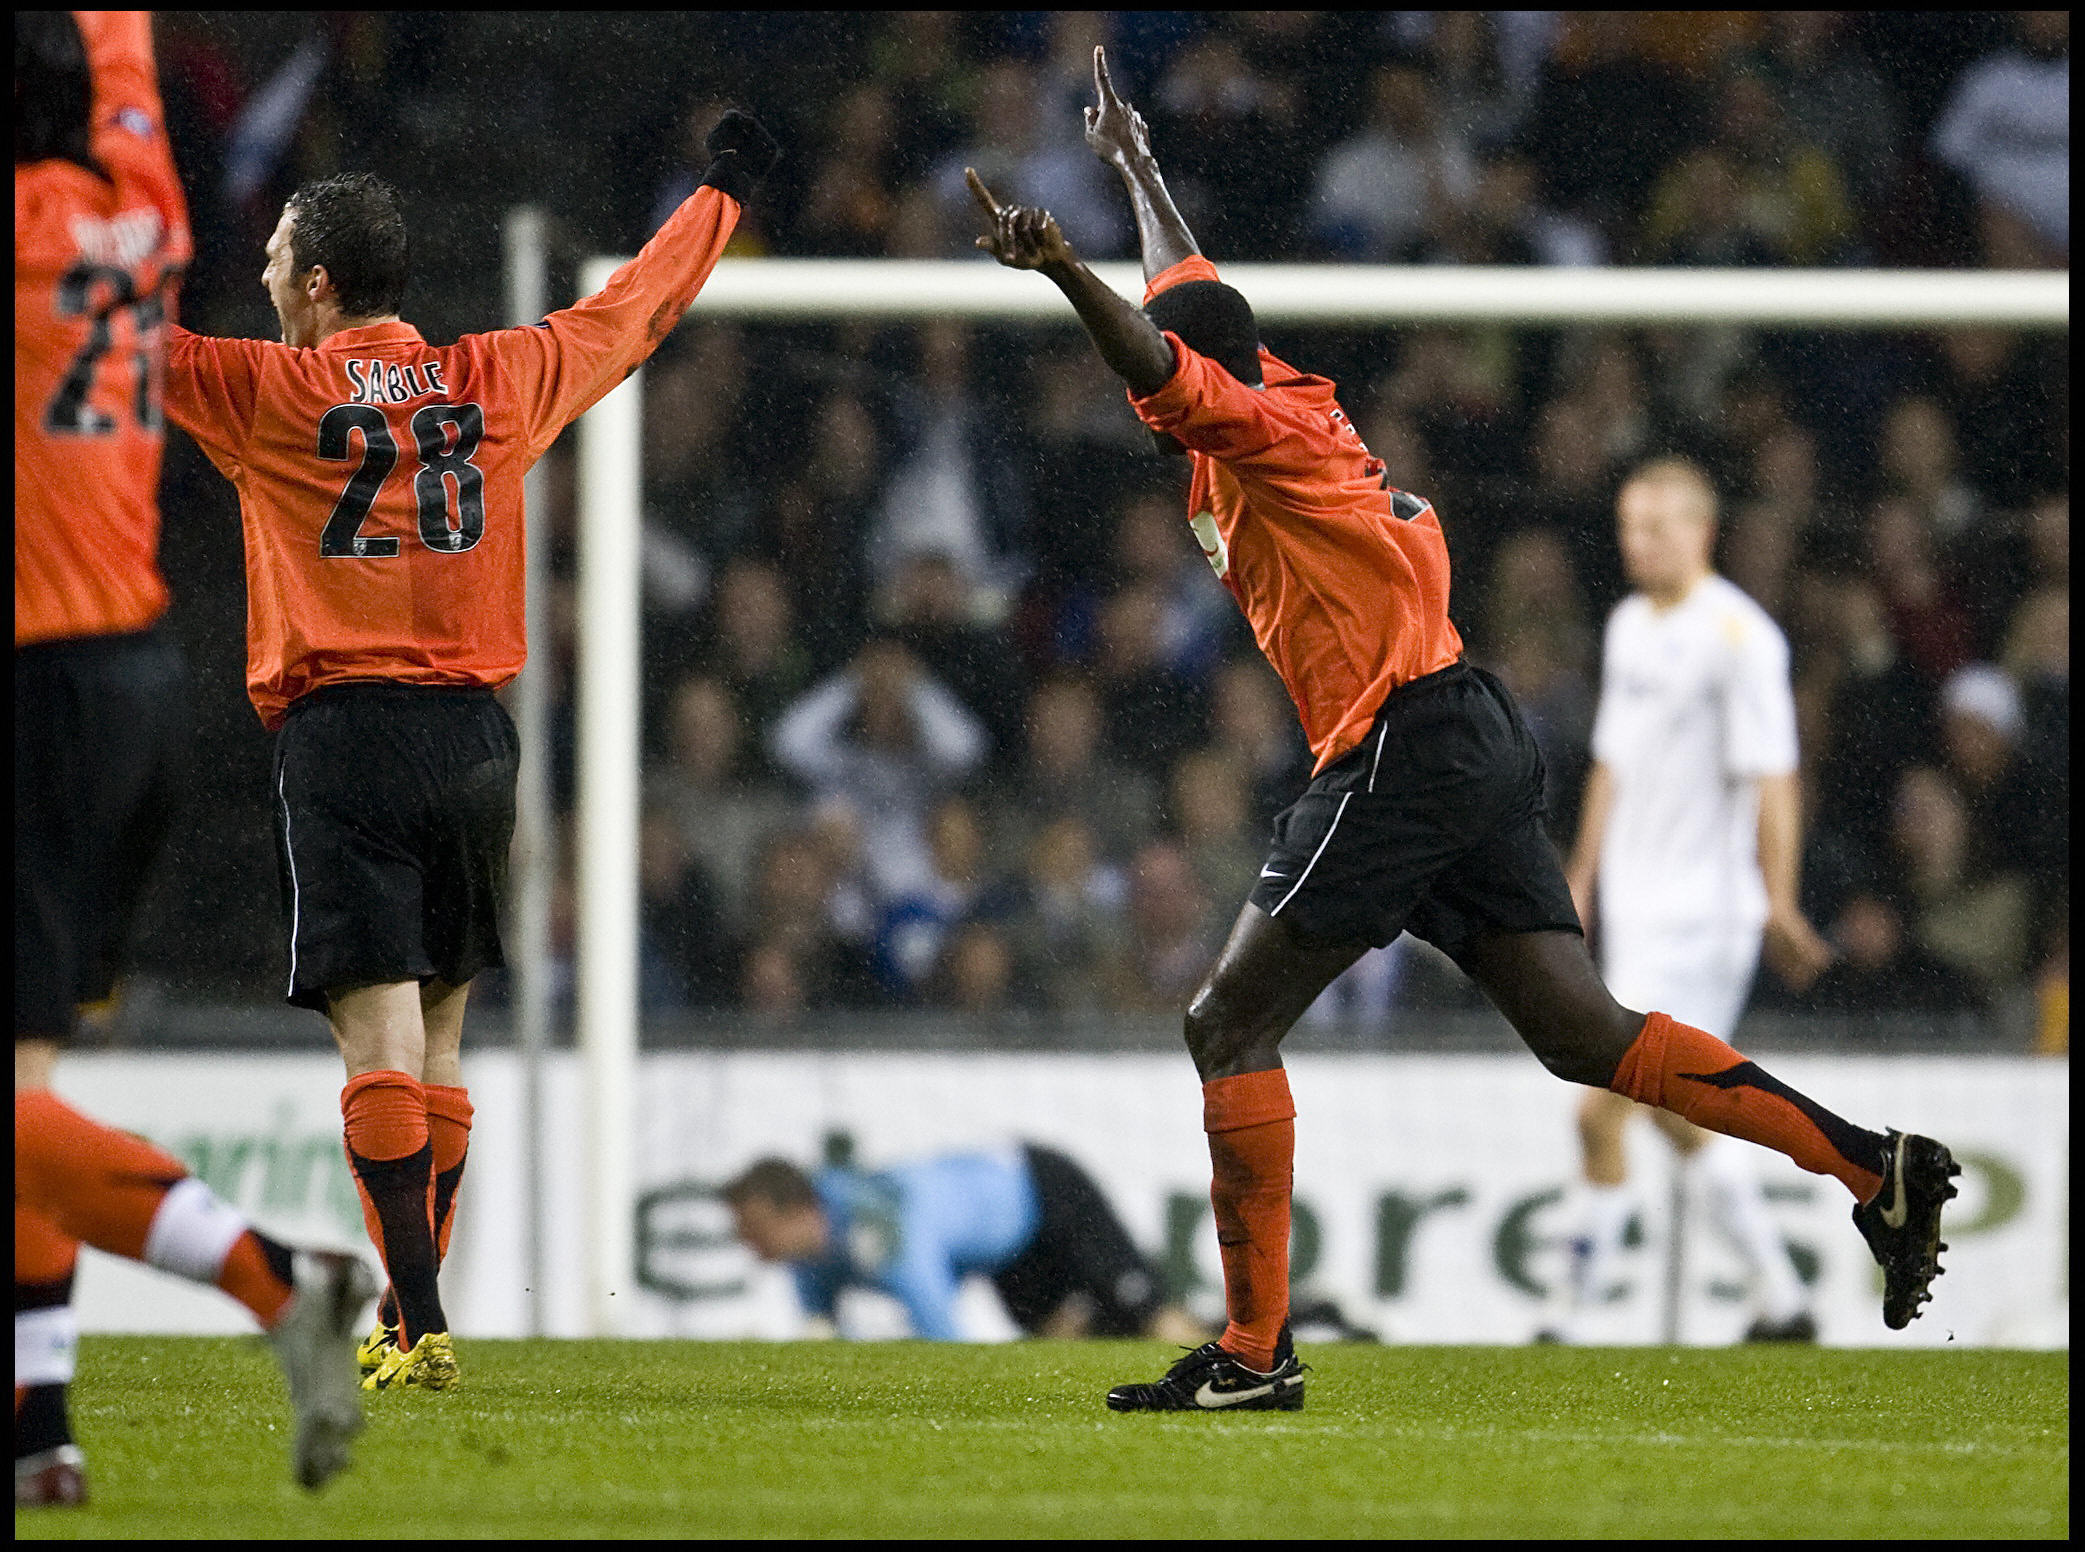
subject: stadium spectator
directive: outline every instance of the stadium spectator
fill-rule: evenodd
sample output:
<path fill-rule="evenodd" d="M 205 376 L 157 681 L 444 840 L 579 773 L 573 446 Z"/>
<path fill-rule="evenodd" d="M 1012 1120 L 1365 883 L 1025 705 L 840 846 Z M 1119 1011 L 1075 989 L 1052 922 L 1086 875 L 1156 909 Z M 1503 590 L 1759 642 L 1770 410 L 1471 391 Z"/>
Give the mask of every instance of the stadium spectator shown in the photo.
<path fill-rule="evenodd" d="M 1165 1304 L 1157 1270 L 1135 1246 L 1099 1186 L 1070 1157 L 1026 1142 L 1013 1148 L 942 1155 L 871 1171 L 832 1165 L 812 1176 L 782 1159 L 760 1159 L 722 1188 L 739 1238 L 761 1259 L 790 1265 L 802 1310 L 812 1318 L 837 1323 L 843 1291 L 868 1288 L 899 1301 L 916 1337 L 950 1341 L 968 1336 L 956 1300 L 965 1277 L 990 1277 L 1007 1314 L 1025 1334 L 1058 1338 L 1143 1336 L 1189 1342 L 1203 1334 L 1189 1315 Z"/>
<path fill-rule="evenodd" d="M 1224 661 L 1212 678 L 1209 748 L 1226 752 L 1245 773 L 1249 783 L 1251 823 L 1263 831 L 1309 781 L 1311 758 L 1295 720 L 1289 715 L 1280 682 L 1257 652 L 1239 653 Z"/>
<path fill-rule="evenodd" d="M 863 639 L 871 576 L 866 550 L 868 521 L 887 472 L 885 440 L 863 392 L 842 381 L 826 391 L 811 413 L 802 465 L 773 488 L 767 522 L 772 537 L 766 547 L 792 591 L 796 634 L 816 665 L 828 670 L 847 660 Z"/>
<path fill-rule="evenodd" d="M 1474 656 L 1499 675 L 1521 707 L 1547 767 L 1548 828 L 1561 845 L 1575 832 L 1579 793 L 1584 779 L 1594 711 L 1594 632 L 1575 582 L 1567 549 L 1554 530 L 1534 526 L 1506 538 L 1495 553 L 1489 588 L 1485 593 L 1483 646 Z"/>
<path fill-rule="evenodd" d="M 1986 511 L 1981 496 L 1963 477 L 1957 434 L 1951 417 L 1935 398 L 1914 393 L 1901 398 L 1887 410 L 1879 429 L 1876 454 L 1876 478 L 1882 489 L 1911 506 L 1927 534 L 1943 545 L 1977 528 Z"/>
<path fill-rule="evenodd" d="M 1915 666 L 1937 679 L 1970 661 L 1972 630 L 1970 618 L 1952 582 L 1939 567 L 1933 533 L 1915 500 L 1892 494 L 1874 502 L 1869 511 L 1866 529 L 1868 557 L 1889 616 L 1890 630 Z"/>
<path fill-rule="evenodd" d="M 1076 814 L 1062 814 L 1041 825 L 1029 840 L 1005 932 L 1013 957 L 1018 994 L 1027 1005 L 1061 1016 L 1091 1015 L 1102 1006 L 1097 971 L 1104 952 L 1121 927 L 1123 883 L 1119 871 L 1103 865 L 1091 827 Z"/>
<path fill-rule="evenodd" d="M 1402 40 L 1420 47 L 1440 118 L 1457 129 L 1479 155 L 1491 153 L 1508 142 L 1525 113 L 1533 75 L 1525 65 L 1516 70 L 1513 49 L 1522 42 L 1512 35 L 1509 13 L 1463 10 L 1391 13 L 1394 19 L 1411 18 L 1419 24 Z"/>
<path fill-rule="evenodd" d="M 2022 697 L 2013 679 L 1993 664 L 1971 664 L 1950 675 L 1940 687 L 1940 718 L 1943 767 L 1968 806 L 1976 853 L 1984 866 L 2033 868 L 2039 864 L 2040 843 L 2053 837 L 2021 749 L 2026 730 Z"/>
<path fill-rule="evenodd" d="M 868 549 L 872 573 L 886 581 L 904 561 L 922 552 L 951 558 L 969 585 L 1009 598 L 1022 578 L 1032 499 L 1017 443 L 990 401 L 979 393 L 973 380 L 971 329 L 959 320 L 935 320 L 919 328 L 917 371 L 901 378 L 891 393 L 893 431 L 889 471 L 877 500 Z"/>
<path fill-rule="evenodd" d="M 1171 775 L 1169 813 L 1172 831 L 1186 852 L 1203 895 L 1220 912 L 1220 903 L 1244 898 L 1256 883 L 1265 848 L 1265 831 L 1251 823 L 1249 787 L 1241 764 L 1220 750 L 1204 749 L 1184 754 L 1175 764 Z M 1224 924 L 1219 920 L 1210 922 L 1211 930 L 1219 930 Z"/>
<path fill-rule="evenodd" d="M 1152 134 L 1179 169 L 1178 197 L 1190 221 L 1208 224 L 1212 241 L 1283 255 L 1294 242 L 1305 183 L 1291 149 L 1308 129 L 1300 86 L 1267 66 L 1277 57 L 1263 29 L 1242 13 L 1230 13 L 1223 21 L 1184 41 L 1174 52 L 1153 92 Z"/>
<path fill-rule="evenodd" d="M 1587 221 L 1544 206 L 1539 197 L 1539 175 L 1533 162 L 1522 152 L 1509 148 L 1487 154 L 1481 159 L 1475 190 L 1466 202 L 1441 205 L 1417 255 L 1419 262 L 1486 265 L 1594 266 L 1606 261 L 1606 244 L 1600 232 Z"/>
<path fill-rule="evenodd" d="M 705 570 L 739 551 L 751 539 L 754 514 L 753 470 L 749 465 L 748 359 L 745 330 L 732 322 L 710 322 L 678 330 L 648 368 L 645 382 L 643 464 L 647 526 L 696 554 Z"/>
<path fill-rule="evenodd" d="M 1905 907 L 1892 891 L 1868 884 L 1849 893 L 1828 933 L 1837 953 L 1833 963 L 1803 997 L 1803 1006 L 1815 1011 L 1839 1014 L 1936 1013 L 1980 1013 L 1988 1010 L 1987 998 L 1975 982 L 1921 947 L 1905 926 Z"/>
<path fill-rule="evenodd" d="M 1913 915 L 1911 927 L 1919 946 L 1988 990 L 2017 981 L 2028 966 L 2031 902 L 2030 884 L 2024 873 L 2009 868 L 1972 870 L 1967 812 L 1949 781 L 1934 769 L 1922 767 L 1907 771 L 1896 789 L 1894 830 L 1895 858 Z"/>
<path fill-rule="evenodd" d="M 767 762 L 771 732 L 782 711 L 810 687 L 813 676 L 811 660 L 796 631 L 794 605 L 779 566 L 770 561 L 743 557 L 733 561 L 723 570 L 713 594 L 708 645 L 701 658 L 707 671 L 719 678 L 737 702 L 748 752 L 754 762 Z"/>
<path fill-rule="evenodd" d="M 1168 671 L 1197 682 L 1206 681 L 1225 648 L 1238 637 L 1237 614 L 1211 573 L 1206 556 L 1199 552 L 1191 532 L 1180 523 L 1173 494 L 1153 491 L 1137 495 L 1121 509 L 1113 533 L 1114 580 L 1119 588 L 1151 587 L 1161 600 L 1161 657 Z"/>
<path fill-rule="evenodd" d="M 1852 12 L 1792 10 L 1763 13 L 1764 35 L 1745 56 L 1747 65 L 1771 86 L 1795 136 L 1824 152 L 1842 171 L 1856 212 L 1871 218 L 1886 202 L 1900 162 L 1901 112 L 1879 72 L 1852 37 Z"/>
<path fill-rule="evenodd" d="M 1024 855 L 1036 831 L 1062 817 L 1074 816 L 1084 822 L 1102 859 L 1120 864 L 1156 830 L 1158 803 L 1156 781 L 1137 768 L 1117 760 L 1105 750 L 1102 705 L 1089 678 L 1063 671 L 1041 681 L 1028 704 L 1025 754 L 1019 766 L 997 784 L 989 800 L 992 829 L 1010 855 Z"/>
<path fill-rule="evenodd" d="M 1932 677 L 1909 660 L 1891 631 L 1881 591 L 1858 571 L 1834 575 L 1817 574 L 1810 580 L 1826 616 L 1821 627 L 1827 634 L 1809 656 L 1798 697 L 1816 706 L 1820 714 L 1805 732 L 1816 830 L 1826 837 L 1843 838 L 1865 861 L 1879 860 L 1886 842 L 1890 799 L 1907 767 L 1938 758 L 1937 687 Z"/>
<path fill-rule="evenodd" d="M 1651 185 L 1693 135 L 1698 109 L 1693 92 L 1680 76 L 1639 51 L 1644 28 L 1640 12 L 1577 12 L 1568 14 L 1564 32 L 1541 77 L 1520 134 L 1541 172 L 1545 203 L 1590 221 L 1606 234 L 1609 250 L 1634 263 L 1638 215 Z"/>
<path fill-rule="evenodd" d="M 1035 614 L 1028 631 L 1038 638 L 1030 650 L 1031 661 L 1057 663 L 1082 655 L 1083 643 L 1062 640 L 1058 616 L 1070 591 L 1096 589 L 1105 575 L 1110 557 L 1110 537 L 1116 505 L 1153 483 L 1149 447 L 1107 373 L 1085 353 L 1048 340 L 1038 348 L 1025 400 L 1035 490 L 1049 493 L 1049 520 L 1033 524 L 1028 535 L 1037 576 L 1027 604 Z"/>
<path fill-rule="evenodd" d="M 939 959 L 922 996 L 928 1006 L 955 1011 L 986 1020 L 999 1020 L 1017 1009 L 1016 959 L 1005 923 L 997 920 L 974 919 L 961 922 L 946 936 Z"/>
<path fill-rule="evenodd" d="M 960 929 L 972 920 L 1003 914 L 1010 902 L 1007 889 L 988 872 L 987 843 L 977 805 L 964 795 L 952 794 L 938 800 L 928 812 L 926 826 L 929 866 L 925 875 L 910 888 L 886 898 L 877 914 L 873 952 L 880 979 L 897 1001 L 919 1001 Z"/>
<path fill-rule="evenodd" d="M 963 179 L 965 166 L 987 169 L 1025 197 L 1056 212 L 1068 230 L 1078 230 L 1101 256 L 1120 252 L 1130 233 L 1103 177 L 1075 137 L 1064 134 L 1061 126 L 1076 119 L 1045 117 L 1050 100 L 1037 69 L 1022 60 L 1003 58 L 988 62 L 978 74 L 971 113 L 971 136 L 939 161 L 931 176 L 947 257 L 968 253 L 967 194 Z"/>
<path fill-rule="evenodd" d="M 1794 136 L 1770 86 L 1757 74 L 1739 69 L 1726 79 L 1718 93 L 1713 131 L 1706 143 L 1685 154 L 1661 175 L 1652 191 L 1639 251 L 1645 262 L 1708 265 L 1816 265 L 1841 259 L 1854 226 L 1842 173 L 1826 153 Z"/>
<path fill-rule="evenodd" d="M 1176 669 L 1168 659 L 1165 635 L 1167 599 L 1157 586 L 1149 582 L 1131 582 L 1101 605 L 1097 646 L 1093 666 L 1103 715 L 1104 747 L 1113 759 L 1162 781 L 1174 758 L 1192 743 L 1206 722 L 1207 695 L 1203 684 Z"/>
<path fill-rule="evenodd" d="M 2068 11 L 2013 11 L 2015 40 L 1974 63 L 1958 77 L 1933 133 L 1933 152 L 1968 180 L 1978 200 L 1986 261 L 1996 267 L 2061 266 L 2068 255 Z"/>
<path fill-rule="evenodd" d="M 1929 391 L 1938 399 L 1952 421 L 1958 455 L 1957 476 L 2003 511 L 2021 508 L 2066 481 L 2068 420 L 2066 369 L 2056 363 L 2067 344 L 2063 337 L 1992 328 L 1957 328 L 1937 332 Z"/>
<path fill-rule="evenodd" d="M 896 216 L 898 201 L 898 113 L 891 89 L 880 80 L 856 81 L 832 104 L 823 140 L 828 152 L 814 170 L 797 214 L 795 228 L 802 253 L 820 257 L 876 257 L 884 254 Z"/>
<path fill-rule="evenodd" d="M 763 850 L 757 869 L 751 918 L 740 963 L 740 998 L 748 1010 L 785 1020 L 807 1009 L 876 1007 L 884 1002 L 868 952 L 841 930 L 835 914 L 836 871 L 828 846 L 807 828 L 774 835 Z"/>
<path fill-rule="evenodd" d="M 933 677 L 948 687 L 991 734 L 995 761 L 1011 762 L 1018 748 L 1027 697 L 1027 673 L 1004 630 L 979 622 L 993 611 L 992 595 L 972 587 L 953 558 L 936 550 L 914 553 L 900 565 L 884 595 L 884 625 L 909 648 Z"/>
<path fill-rule="evenodd" d="M 783 713 L 770 738 L 775 759 L 820 799 L 840 798 L 861 818 L 871 883 L 878 898 L 891 899 L 924 886 L 932 874 L 924 823 L 929 805 L 987 757 L 990 741 L 982 724 L 942 685 L 926 674 L 903 643 L 887 636 L 867 642 L 846 669 L 822 681 Z"/>
<path fill-rule="evenodd" d="M 1330 149 L 1319 163 L 1311 203 L 1311 229 L 1325 254 L 1353 262 L 1402 262 L 1415 257 L 1427 235 L 1449 230 L 1478 195 L 1478 166 L 1464 126 L 1435 111 L 1427 73 L 1414 63 L 1392 62 L 1379 66 L 1371 78 L 1368 116 L 1359 130 Z"/>
<path fill-rule="evenodd" d="M 706 1008 L 728 1004 L 735 979 L 730 927 L 715 880 L 697 857 L 675 815 L 649 806 L 641 816 L 639 835 L 639 1001 L 645 1014 L 675 1012 L 690 1007 Z"/>
<path fill-rule="evenodd" d="M 1219 944 L 1219 935 L 1210 928 L 1212 903 L 1202 888 L 1188 854 L 1176 841 L 1152 840 L 1139 849 L 1128 870 L 1128 897 L 1123 930 L 1105 944 L 1096 976 L 1105 1009 L 1116 1013 L 1176 1014 L 1206 974 Z"/>
<path fill-rule="evenodd" d="M 713 890 L 715 908 L 729 932 L 741 930 L 751 899 L 754 863 L 765 838 L 788 822 L 796 807 L 776 784 L 763 778 L 747 740 L 739 710 L 727 685 L 712 673 L 694 673 L 679 681 L 667 699 L 665 756 L 646 768 L 645 803 L 671 822 L 690 862 L 700 867 Z"/>

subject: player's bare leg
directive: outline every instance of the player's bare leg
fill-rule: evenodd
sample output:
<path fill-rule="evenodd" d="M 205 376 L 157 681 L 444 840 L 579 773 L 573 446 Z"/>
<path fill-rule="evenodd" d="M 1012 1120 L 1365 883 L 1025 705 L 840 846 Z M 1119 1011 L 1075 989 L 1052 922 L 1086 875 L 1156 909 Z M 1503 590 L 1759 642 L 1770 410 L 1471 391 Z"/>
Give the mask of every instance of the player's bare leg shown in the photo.
<path fill-rule="evenodd" d="M 367 1228 L 385 1266 L 398 1313 L 397 1344 L 364 1381 L 365 1388 L 381 1389 L 404 1383 L 445 1390 L 456 1384 L 456 1365 L 437 1285 L 439 1258 L 434 1223 L 435 1172 L 424 1073 L 428 1043 L 419 982 L 407 981 L 329 990 L 329 1018 L 348 1073 L 342 1099 L 347 1156 L 362 1199 Z"/>
<path fill-rule="evenodd" d="M 1214 968 L 1190 1001 L 1185 1022 L 1186 1043 L 1204 1082 L 1280 1068 L 1279 1043 L 1320 993 L 1365 951 L 1368 944 L 1312 945 L 1283 922 L 1249 903 L 1241 910 Z"/>
<path fill-rule="evenodd" d="M 1462 965 L 1550 1071 L 1569 1081 L 1605 1088 L 1673 1112 L 1704 1128 L 1774 1149 L 1811 1172 L 1837 1177 L 1856 1198 L 1855 1221 L 1885 1272 L 1885 1323 L 1899 1329 L 1915 1317 L 1938 1265 L 1940 1208 L 1955 1192 L 1949 1178 L 1959 1172 L 1944 1147 L 1930 1139 L 1858 1128 L 1785 1085 L 1712 1035 L 1655 1012 L 1647 1016 L 1622 1007 L 1603 986 L 1581 935 L 1561 930 L 1488 936 L 1474 941 L 1462 956 Z"/>

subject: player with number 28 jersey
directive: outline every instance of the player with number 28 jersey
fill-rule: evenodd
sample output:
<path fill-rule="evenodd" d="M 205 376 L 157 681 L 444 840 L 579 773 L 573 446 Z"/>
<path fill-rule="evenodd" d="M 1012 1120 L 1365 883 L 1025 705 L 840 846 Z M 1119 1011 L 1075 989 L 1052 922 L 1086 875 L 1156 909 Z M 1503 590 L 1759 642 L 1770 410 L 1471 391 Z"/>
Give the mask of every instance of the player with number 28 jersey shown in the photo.
<path fill-rule="evenodd" d="M 396 320 L 341 330 L 312 348 L 171 331 L 167 371 L 168 412 L 238 489 L 244 526 L 249 605 L 248 689 L 264 724 L 279 727 L 289 703 L 324 684 L 354 680 L 497 688 L 517 675 L 525 660 L 523 478 L 564 428 L 626 377 L 676 324 L 731 237 L 738 210 L 728 197 L 709 189 L 687 203 L 603 291 L 534 325 L 469 336 L 452 345 L 431 346 L 411 324 Z"/>
<path fill-rule="evenodd" d="M 289 961 L 287 1000 L 325 1013 L 347 1070 L 341 1105 L 348 1159 L 390 1284 L 360 1355 L 367 1389 L 452 1389 L 460 1373 L 436 1279 L 453 1227 L 473 1113 L 459 1063 L 463 1013 L 472 978 L 504 963 L 498 929 L 513 822 L 520 743 L 495 694 L 526 661 L 523 476 L 564 428 L 640 366 L 680 320 L 719 258 L 777 146 L 750 116 L 731 111 L 710 134 L 713 162 L 700 186 L 600 292 L 535 324 L 433 345 L 399 315 L 408 275 L 408 236 L 396 191 L 366 173 L 323 179 L 293 193 L 268 243 L 262 281 L 283 328 L 281 342 L 206 338 L 176 328 L 168 345 L 167 412 L 237 488 L 246 544 L 249 698 L 276 738 L 271 798 Z"/>

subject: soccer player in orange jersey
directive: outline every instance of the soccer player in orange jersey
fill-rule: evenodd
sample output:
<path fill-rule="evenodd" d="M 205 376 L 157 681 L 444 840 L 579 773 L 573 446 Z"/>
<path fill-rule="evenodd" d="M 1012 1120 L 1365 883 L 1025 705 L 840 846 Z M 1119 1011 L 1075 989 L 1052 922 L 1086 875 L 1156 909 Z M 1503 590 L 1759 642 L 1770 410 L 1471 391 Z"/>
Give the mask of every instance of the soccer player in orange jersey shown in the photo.
<path fill-rule="evenodd" d="M 157 566 L 163 319 L 191 249 L 186 211 L 161 119 L 148 12 L 16 12 L 15 17 L 15 1005 L 15 1458 L 18 1507 L 84 1502 L 84 1459 L 71 1434 L 65 1395 L 77 1361 L 71 1291 L 81 1242 L 227 1291 L 256 1315 L 285 1370 L 297 1419 L 293 1445 L 298 1478 L 314 1488 L 347 1464 L 347 1444 L 362 1423 L 351 1355 L 353 1328 L 375 1285 L 354 1257 L 295 1250 L 259 1232 L 162 1149 L 85 1117 L 52 1091 L 53 1072 L 80 1003 L 106 1000 L 116 988 L 145 879 L 166 836 L 189 720 L 186 667 L 160 624 L 170 598 Z"/>
<path fill-rule="evenodd" d="M 1295 1111 L 1278 1049 L 1286 1032 L 1322 989 L 1364 951 L 1408 930 L 1440 947 L 1465 970 L 1551 1071 L 1784 1152 L 1809 1171 L 1837 1176 L 1855 1197 L 1855 1220 L 1886 1272 L 1885 1323 L 1900 1328 L 1914 1316 L 1938 1267 L 1940 1213 L 1956 1166 L 1937 1141 L 1855 1127 L 1777 1081 L 1718 1039 L 1664 1015 L 1620 1007 L 1594 970 L 1557 854 L 1542 829 L 1543 765 L 1519 712 L 1497 679 L 1461 661 L 1461 641 L 1448 617 L 1449 561 L 1438 517 L 1427 500 L 1396 488 L 1339 407 L 1332 382 L 1300 372 L 1261 347 L 1251 308 L 1201 254 L 1165 189 L 1140 118 L 1115 93 L 1096 49 L 1097 107 L 1086 110 L 1087 144 L 1122 175 L 1138 221 L 1148 296 L 1141 312 L 1093 277 L 1045 211 L 1000 205 L 972 172 L 969 179 L 990 228 L 978 244 L 1008 267 L 1039 270 L 1063 291 L 1147 428 L 1191 457 L 1187 512 L 1201 547 L 1290 691 L 1317 761 L 1312 784 L 1277 820 L 1268 860 L 1215 965 L 1186 1008 L 1185 1037 L 1201 1077 L 1229 1325 L 1219 1340 L 1186 1355 L 1158 1382 L 1116 1386 L 1107 1405 L 1119 1410 L 1299 1409 L 1305 1382 L 1288 1334 L 1288 1254 Z"/>
<path fill-rule="evenodd" d="M 267 242 L 263 282 L 280 320 L 282 341 L 212 339 L 173 329 L 167 364 L 167 412 L 239 491 L 248 586 L 248 691 L 265 726 L 277 732 L 272 799 L 289 954 L 288 1001 L 326 1013 L 347 1069 L 342 1101 L 346 1150 L 390 1285 L 362 1354 L 365 1388 L 452 1388 L 459 1372 L 436 1278 L 451 1232 L 473 1114 L 458 1055 L 469 982 L 503 961 L 497 925 L 513 822 L 519 745 L 495 692 L 517 675 L 525 659 L 523 475 L 565 428 L 648 358 L 694 300 L 778 151 L 751 116 L 731 110 L 709 135 L 712 162 L 700 187 L 600 292 L 535 324 L 431 346 L 400 314 L 407 280 L 407 233 L 394 190 L 368 174 L 327 178 L 296 191 Z"/>

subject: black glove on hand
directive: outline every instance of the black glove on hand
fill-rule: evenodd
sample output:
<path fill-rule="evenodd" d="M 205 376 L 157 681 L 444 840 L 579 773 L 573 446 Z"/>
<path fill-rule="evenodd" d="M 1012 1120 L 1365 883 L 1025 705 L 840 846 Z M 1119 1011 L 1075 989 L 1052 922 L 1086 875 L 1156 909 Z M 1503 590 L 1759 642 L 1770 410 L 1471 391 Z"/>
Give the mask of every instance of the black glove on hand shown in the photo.
<path fill-rule="evenodd" d="M 744 206 L 779 157 L 779 145 L 755 117 L 738 109 L 727 109 L 707 137 L 704 147 L 712 159 L 701 182 L 733 196 Z"/>

